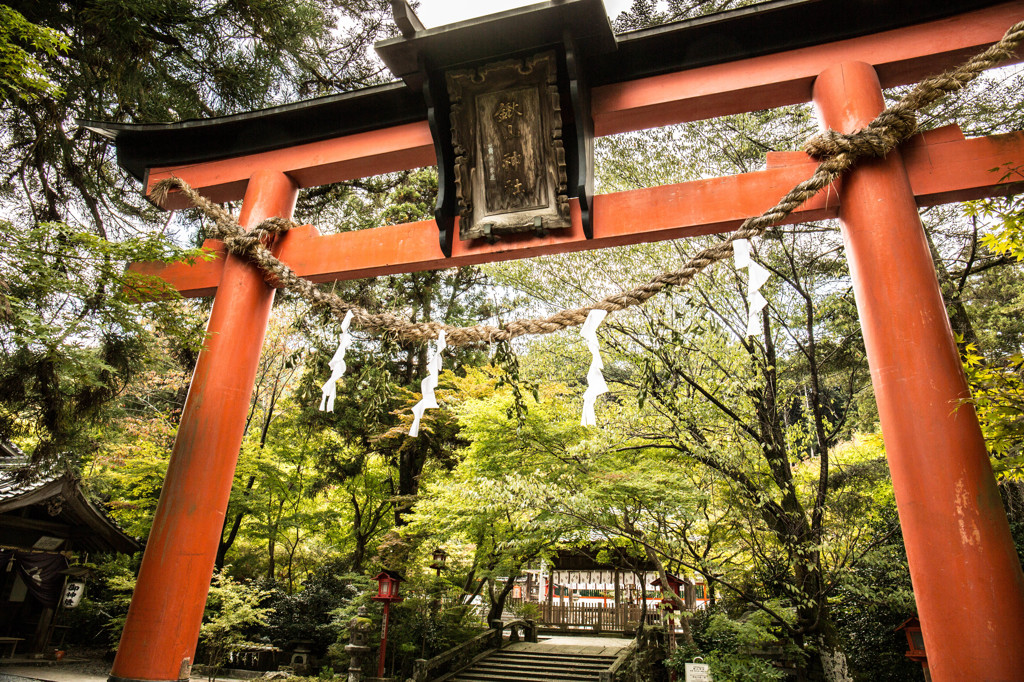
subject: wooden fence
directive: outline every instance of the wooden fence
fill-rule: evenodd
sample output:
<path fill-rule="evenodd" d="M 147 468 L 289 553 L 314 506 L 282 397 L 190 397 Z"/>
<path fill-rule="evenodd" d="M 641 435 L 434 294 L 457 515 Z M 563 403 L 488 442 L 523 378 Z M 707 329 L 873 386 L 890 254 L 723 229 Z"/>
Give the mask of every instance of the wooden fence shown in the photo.
<path fill-rule="evenodd" d="M 556 599 L 552 604 L 531 602 L 540 608 L 539 622 L 545 626 L 566 629 L 582 629 L 594 631 L 634 631 L 639 624 L 641 616 L 641 606 L 637 604 L 599 605 L 566 602 L 561 604 Z M 647 624 L 658 624 L 662 622 L 662 614 L 657 608 L 649 606 L 645 618 Z M 514 611 L 523 600 L 510 598 L 506 605 Z"/>

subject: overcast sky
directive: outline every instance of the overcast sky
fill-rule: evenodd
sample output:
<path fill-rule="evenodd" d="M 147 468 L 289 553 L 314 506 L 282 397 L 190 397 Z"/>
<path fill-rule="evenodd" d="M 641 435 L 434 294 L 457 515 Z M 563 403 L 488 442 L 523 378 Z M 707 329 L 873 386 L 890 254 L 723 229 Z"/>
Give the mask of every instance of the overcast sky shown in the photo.
<path fill-rule="evenodd" d="M 475 17 L 499 12 L 517 7 L 536 4 L 536 0 L 421 0 L 416 13 L 426 27 L 430 28 L 457 22 Z M 608 13 L 613 19 L 631 5 L 631 0 L 604 0 L 604 4 Z"/>

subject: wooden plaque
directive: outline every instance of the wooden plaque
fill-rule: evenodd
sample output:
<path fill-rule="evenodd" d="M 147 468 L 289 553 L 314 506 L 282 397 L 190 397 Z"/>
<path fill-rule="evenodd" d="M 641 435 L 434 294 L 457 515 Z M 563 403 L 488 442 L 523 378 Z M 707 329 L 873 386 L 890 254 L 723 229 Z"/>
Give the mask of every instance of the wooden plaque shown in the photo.
<path fill-rule="evenodd" d="M 557 65 L 554 51 L 549 51 L 524 60 L 509 60 L 470 70 L 453 71 L 446 74 L 451 108 L 452 137 L 456 156 L 454 174 L 460 219 L 460 239 L 495 238 L 503 234 L 526 232 L 544 232 L 570 226 L 559 92 L 557 85 Z"/>

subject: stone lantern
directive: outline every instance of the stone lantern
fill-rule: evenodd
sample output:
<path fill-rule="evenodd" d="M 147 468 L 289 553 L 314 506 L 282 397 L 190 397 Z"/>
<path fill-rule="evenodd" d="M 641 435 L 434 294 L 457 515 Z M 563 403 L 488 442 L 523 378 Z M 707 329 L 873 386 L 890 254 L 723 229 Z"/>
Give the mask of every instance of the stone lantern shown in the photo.
<path fill-rule="evenodd" d="M 366 606 L 360 606 L 355 617 L 349 621 L 350 643 L 344 648 L 350 656 L 348 682 L 362 682 L 364 678 L 362 667 L 362 662 L 371 649 L 368 643 L 368 635 L 372 620 L 367 615 Z"/>
<path fill-rule="evenodd" d="M 448 555 L 442 548 L 438 547 L 432 554 L 433 563 L 428 567 L 435 570 L 437 577 L 440 577 L 441 572 L 445 567 Z"/>

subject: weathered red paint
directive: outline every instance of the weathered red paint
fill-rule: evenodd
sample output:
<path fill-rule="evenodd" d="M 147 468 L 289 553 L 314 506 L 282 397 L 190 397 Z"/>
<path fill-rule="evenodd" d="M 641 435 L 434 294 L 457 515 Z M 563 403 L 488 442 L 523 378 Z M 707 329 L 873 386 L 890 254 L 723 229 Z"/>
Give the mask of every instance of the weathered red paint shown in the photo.
<path fill-rule="evenodd" d="M 432 220 L 321 236 L 312 226 L 303 226 L 280 238 L 277 253 L 298 275 L 321 282 L 459 266 L 686 237 L 735 229 L 746 217 L 757 214 L 771 206 L 796 183 L 810 177 L 816 165 L 802 152 L 769 153 L 766 171 L 595 196 L 594 238 L 588 241 L 582 232 L 576 202 L 572 203 L 573 226 L 539 239 L 531 236 L 504 238 L 491 246 L 482 240 L 471 243 L 456 241 L 451 259 L 443 256 L 438 245 L 436 228 Z M 955 125 L 913 137 L 902 148 L 918 206 L 979 198 L 1018 189 L 1019 182 L 991 169 L 1024 166 L 1024 132 L 966 140 Z M 212 295 L 219 281 L 224 252 L 221 242 L 209 241 L 207 247 L 220 252 L 217 259 L 194 264 L 136 263 L 131 266 L 132 271 L 161 278 L 187 297 Z M 837 217 L 841 198 L 832 190 L 821 193 L 795 211 L 787 222 L 799 222 Z"/>
<path fill-rule="evenodd" d="M 1019 1 L 1004 4 L 940 20 L 861 37 L 738 61 L 671 73 L 594 89 L 592 105 L 596 135 L 600 136 L 806 102 L 816 75 L 830 65 L 847 61 L 861 61 L 875 65 L 885 87 L 909 84 L 958 64 L 1001 38 L 1004 32 L 1022 17 L 1022 5 Z"/>
<path fill-rule="evenodd" d="M 137 583 L 111 676 L 122 679 L 167 681 L 188 678 L 187 661 L 192 661 L 225 515 L 257 366 L 275 292 L 254 266 L 229 256 L 225 263 L 207 330 L 208 338 L 195 369 Z M 249 180 L 239 222 L 248 228 L 272 216 L 290 217 L 298 194 L 295 182 L 279 172 L 257 170 Z"/>
<path fill-rule="evenodd" d="M 911 83 L 959 63 L 1002 37 L 1004 31 L 1024 15 L 1024 2 L 1016 1 L 953 17 L 863 37 L 594 88 L 592 95 L 592 111 L 596 135 L 600 136 L 806 102 L 816 75 L 830 64 L 860 60 L 877 66 L 886 88 Z M 252 167 L 287 172 L 302 188 L 436 164 L 427 122 L 419 122 L 274 151 L 193 165 L 150 169 L 146 192 L 157 182 L 174 174 L 218 203 L 241 199 Z M 185 207 L 180 197 L 171 195 L 167 208 Z"/>
<path fill-rule="evenodd" d="M 171 176 L 182 178 L 215 202 L 233 201 L 243 196 L 252 168 L 271 169 L 286 173 L 301 187 L 310 187 L 412 168 L 435 165 L 436 161 L 431 135 L 427 123 L 423 121 L 355 134 L 246 156 L 188 165 L 151 169 L 147 176 L 147 192 L 156 183 Z M 166 208 L 184 208 L 189 205 L 181 196 L 172 194 L 165 204 Z"/>
<path fill-rule="evenodd" d="M 933 680 L 940 682 L 958 680 L 1021 680 L 1024 645 L 1024 580 L 973 406 L 960 402 L 970 396 L 901 154 L 893 151 L 886 159 L 861 163 L 845 177 L 840 192 L 840 218 L 920 617 Z M 870 122 L 884 106 L 877 74 L 869 64 L 855 62 L 832 66 L 817 78 L 813 94 L 825 126 L 848 133 Z"/>

